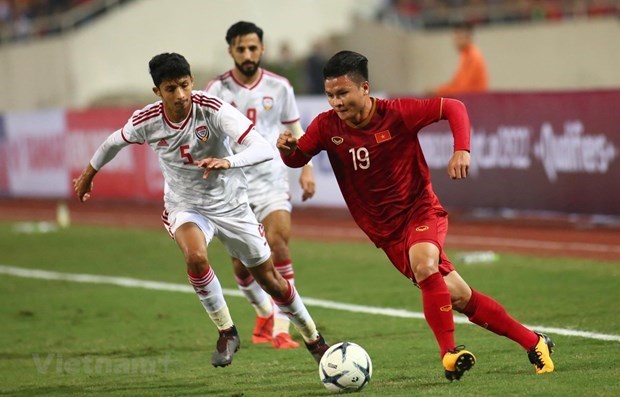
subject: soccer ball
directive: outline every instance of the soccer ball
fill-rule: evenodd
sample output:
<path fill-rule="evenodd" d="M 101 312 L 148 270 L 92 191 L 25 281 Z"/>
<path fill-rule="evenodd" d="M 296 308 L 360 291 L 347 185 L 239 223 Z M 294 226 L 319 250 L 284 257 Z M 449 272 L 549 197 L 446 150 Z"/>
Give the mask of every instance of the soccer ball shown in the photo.
<path fill-rule="evenodd" d="M 364 388 L 370 381 L 372 374 L 372 365 L 370 357 L 362 347 L 352 342 L 342 342 L 333 345 L 325 352 L 320 361 L 319 366 L 319 376 L 324 386 L 329 390 L 333 392 L 349 392 L 358 391 Z"/>

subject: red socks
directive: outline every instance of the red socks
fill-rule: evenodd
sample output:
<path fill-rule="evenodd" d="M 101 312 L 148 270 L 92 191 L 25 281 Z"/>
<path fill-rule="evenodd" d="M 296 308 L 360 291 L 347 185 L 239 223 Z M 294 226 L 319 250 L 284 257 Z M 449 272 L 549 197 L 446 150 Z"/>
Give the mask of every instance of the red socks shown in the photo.
<path fill-rule="evenodd" d="M 426 320 L 434 334 L 440 348 L 440 353 L 442 358 L 448 350 L 455 350 L 454 331 L 454 321 L 453 317 L 450 293 L 441 274 L 437 272 L 418 283 L 422 293 L 423 309 Z"/>
<path fill-rule="evenodd" d="M 533 332 L 514 319 L 509 315 L 501 304 L 489 297 L 472 289 L 472 295 L 468 303 L 463 312 L 468 317 L 471 322 L 499 335 L 504 336 L 520 344 L 523 348 L 527 350 L 538 343 L 538 336 Z"/>
<path fill-rule="evenodd" d="M 289 260 L 282 261 L 274 264 L 275 269 L 279 272 L 282 277 L 290 281 L 290 280 L 294 278 L 294 274 L 293 267 L 291 259 L 287 259 Z"/>
<path fill-rule="evenodd" d="M 472 295 L 463 312 L 471 322 L 499 335 L 504 336 L 516 342 L 527 350 L 538 343 L 538 335 L 524 326 L 509 315 L 501 304 L 489 297 L 472 289 Z M 422 292 L 423 309 L 426 320 L 432 330 L 439 345 L 442 358 L 448 350 L 455 350 L 454 333 L 454 324 L 450 294 L 443 278 L 440 273 L 435 273 L 417 284 Z"/>

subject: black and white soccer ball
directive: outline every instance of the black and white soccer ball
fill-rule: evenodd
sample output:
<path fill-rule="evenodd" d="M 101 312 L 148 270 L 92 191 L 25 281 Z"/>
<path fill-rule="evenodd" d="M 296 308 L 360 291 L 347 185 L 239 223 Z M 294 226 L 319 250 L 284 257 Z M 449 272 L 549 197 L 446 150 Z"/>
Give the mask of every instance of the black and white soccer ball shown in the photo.
<path fill-rule="evenodd" d="M 349 392 L 358 391 L 364 388 L 370 381 L 372 374 L 372 363 L 370 358 L 366 351 L 360 346 L 351 342 L 342 342 L 333 345 L 325 352 L 320 361 L 319 366 L 319 374 L 321 381 L 326 388 L 333 392 Z"/>

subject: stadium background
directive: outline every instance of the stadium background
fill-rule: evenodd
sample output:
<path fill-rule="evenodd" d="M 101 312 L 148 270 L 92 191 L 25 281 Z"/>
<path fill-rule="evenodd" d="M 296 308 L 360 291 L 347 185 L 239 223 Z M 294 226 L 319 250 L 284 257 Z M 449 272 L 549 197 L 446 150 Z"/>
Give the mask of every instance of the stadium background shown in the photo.
<path fill-rule="evenodd" d="M 72 200 L 71 179 L 78 175 L 104 137 L 123 124 L 134 109 L 152 101 L 146 63 L 154 53 L 173 50 L 184 54 L 193 66 L 198 89 L 211 78 L 231 66 L 222 32 L 239 18 L 255 21 L 266 28 L 266 63 L 278 65 L 278 48 L 283 42 L 292 45 L 297 60 L 310 55 L 314 44 L 321 41 L 327 54 L 344 47 L 357 50 L 370 56 L 372 91 L 386 97 L 414 95 L 450 77 L 458 58 L 452 46 L 450 28 L 421 29 L 387 22 L 379 1 L 271 1 L 260 6 L 251 1 L 241 1 L 233 8 L 226 3 L 185 0 L 175 3 L 184 16 L 177 22 L 166 21 L 167 3 L 161 0 L 88 2 L 85 12 L 98 5 L 104 9 L 85 23 L 70 26 L 53 34 L 4 41 L 0 49 L 0 86 L 4 87 L 0 102 L 0 196 L 6 199 L 34 198 Z M 620 136 L 617 129 L 620 117 L 615 109 L 620 101 L 620 25 L 615 14 L 600 16 L 478 25 L 475 39 L 487 59 L 491 81 L 490 94 L 463 96 L 472 120 L 472 177 L 464 183 L 452 183 L 443 172 L 451 151 L 450 133 L 446 122 L 428 127 L 421 138 L 439 196 L 454 215 L 465 214 L 468 221 L 482 218 L 563 220 L 564 226 L 617 228 L 620 223 L 620 185 L 608 181 L 620 179 Z M 96 200 L 160 203 L 163 182 L 154 155 L 145 147 L 136 147 L 124 152 L 98 176 Z M 317 197 L 303 204 L 296 184 L 292 183 L 294 204 L 298 207 L 340 208 L 344 206 L 325 155 L 316 160 Z M 298 95 L 303 126 L 328 105 L 322 96 Z M 454 19 L 468 17 L 471 8 L 454 8 Z M 301 17 L 313 23 L 298 23 Z"/>
<path fill-rule="evenodd" d="M 240 1 L 235 8 L 225 3 L 185 0 L 175 3 L 184 16 L 177 22 L 166 21 L 167 3 L 161 0 L 91 2 L 60 15 L 74 18 L 53 34 L 7 39 L 0 48 L 0 84 L 6 94 L 0 100 L 0 195 L 7 206 L 20 199 L 37 199 L 53 208 L 56 200 L 67 200 L 74 211 L 70 180 L 79 174 L 100 142 L 111 132 L 123 124 L 134 109 L 152 101 L 146 63 L 155 52 L 174 51 L 184 54 L 192 65 L 198 87 L 231 65 L 222 34 L 231 23 L 244 18 L 265 27 L 266 63 L 278 65 L 278 46 L 289 43 L 298 59 L 311 55 L 313 44 L 322 42 L 326 55 L 341 48 L 355 49 L 370 56 L 372 90 L 382 97 L 412 96 L 450 77 L 458 56 L 452 48 L 450 28 L 421 29 L 389 19 L 383 1 L 271 1 L 260 6 L 251 1 Z M 472 120 L 472 177 L 464 183 L 452 183 L 443 172 L 451 151 L 450 133 L 446 122 L 428 127 L 421 138 L 438 194 L 453 215 L 453 222 L 478 223 L 492 220 L 496 225 L 543 221 L 540 225 L 565 229 L 601 228 L 614 235 L 620 220 L 620 185 L 608 182 L 620 180 L 620 115 L 615 109 L 620 101 L 620 25 L 614 15 L 509 23 L 487 23 L 478 25 L 475 39 L 487 59 L 491 81 L 490 94 L 463 96 Z M 98 176 L 96 198 L 100 203 L 125 201 L 131 207 L 160 204 L 163 181 L 154 155 L 146 147 L 133 147 L 120 155 Z M 344 205 L 325 155 L 315 160 L 318 189 L 314 199 L 302 204 L 297 183 L 292 183 L 293 203 L 307 212 L 320 209 L 342 209 Z M 304 126 L 328 105 L 321 95 L 297 95 Z M 470 16 L 472 8 L 454 8 L 452 21 Z M 331 213 L 319 222 L 326 228 L 335 211 L 314 211 L 318 214 Z M 87 23 L 77 23 L 99 9 Z M 298 23 L 301 17 L 313 23 Z"/>
<path fill-rule="evenodd" d="M 246 1 L 227 2 L 183 0 L 173 2 L 179 16 L 170 17 L 171 2 L 160 0 L 91 0 L 61 15 L 62 24 L 49 33 L 15 37 L 0 28 L 0 219 L 5 240 L 0 239 L 0 264 L 64 272 L 82 272 L 184 282 L 174 247 L 165 234 L 140 229 L 161 227 L 161 176 L 149 148 L 135 146 L 121 153 L 97 178 L 94 199 L 80 205 L 71 193 L 71 179 L 81 171 L 100 142 L 123 123 L 134 109 L 152 101 L 146 64 L 153 54 L 174 50 L 187 56 L 197 77 L 197 88 L 230 66 L 223 37 L 226 27 L 240 19 L 252 20 L 266 29 L 267 63 L 278 64 L 278 46 L 288 41 L 299 59 L 309 55 L 316 40 L 324 41 L 328 53 L 347 47 L 369 55 L 373 92 L 386 97 L 417 95 L 426 88 L 449 78 L 458 60 L 451 41 L 450 23 L 428 29 L 380 14 L 385 2 L 348 0 Z M 478 26 L 475 37 L 490 67 L 491 93 L 462 97 L 472 117 L 472 177 L 460 184 L 447 179 L 444 169 L 451 148 L 448 127 L 441 122 L 428 128 L 421 138 L 438 194 L 452 215 L 447 247 L 454 252 L 502 253 L 494 264 L 461 267 L 478 284 L 510 302 L 518 316 L 537 323 L 617 334 L 617 293 L 613 285 L 620 260 L 620 114 L 620 34 L 617 13 L 602 16 L 487 23 Z M 82 393 L 80 387 L 106 395 L 158 394 L 204 393 L 204 386 L 221 378 L 193 374 L 204 370 L 201 356 L 192 364 L 185 352 L 213 344 L 207 337 L 190 338 L 166 337 L 162 343 L 153 343 L 155 355 L 171 352 L 176 364 L 167 372 L 157 372 L 150 389 L 141 375 L 126 374 L 94 377 L 83 368 L 77 374 L 43 376 L 35 371 L 32 352 L 66 354 L 66 358 L 99 356 L 113 360 L 142 350 L 142 344 L 111 339 L 126 322 L 124 333 L 149 342 L 167 326 L 202 327 L 204 322 L 191 298 L 164 295 L 157 316 L 188 312 L 188 319 L 155 323 L 145 317 L 146 332 L 129 317 L 108 321 L 94 315 L 92 327 L 79 326 L 94 303 L 105 313 L 145 313 L 144 296 L 104 287 L 85 290 L 60 282 L 19 279 L 3 275 L 3 317 L 8 331 L 2 336 L 1 367 L 17 371 L 7 378 L 7 395 L 65 395 Z M 489 334 L 473 331 L 467 342 L 484 347 L 476 381 L 458 385 L 472 389 L 436 387 L 436 395 L 480 395 L 478 388 L 514 382 L 525 396 L 548 381 L 547 395 L 615 395 L 617 390 L 617 343 L 585 340 L 554 334 L 559 347 L 557 376 L 544 380 L 527 377 L 525 356 L 514 368 L 494 370 L 493 363 L 511 360 L 513 351 Z M 368 395 L 403 385 L 407 392 L 433 393 L 432 370 L 416 361 L 408 366 L 416 375 L 402 376 L 402 357 L 394 362 L 391 355 L 408 354 L 411 342 L 409 325 L 416 336 L 428 331 L 423 324 L 385 326 L 389 336 L 382 347 L 374 318 L 364 319 L 312 309 L 334 337 L 351 337 L 351 324 L 368 324 L 369 330 L 352 337 L 371 349 L 377 363 L 376 388 L 365 391 Z M 310 240 L 368 242 L 347 214 L 324 156 L 316 160 L 317 197 L 306 203 L 299 202 L 300 193 L 294 189 L 293 238 L 299 258 Z M 251 395 L 272 395 L 268 385 L 287 385 L 295 396 L 322 392 L 301 353 L 280 356 L 246 345 L 237 365 L 230 368 L 239 380 L 249 378 Z M 357 304 L 366 300 L 371 285 L 335 295 L 339 288 L 320 288 L 334 282 L 314 268 L 336 274 L 342 269 L 360 282 L 377 263 L 358 273 L 355 260 L 329 270 L 334 257 L 340 254 L 335 244 L 321 244 L 300 268 L 300 284 L 309 295 Z M 155 239 L 160 256 L 142 268 L 138 257 L 108 258 L 109 252 L 136 254 L 113 239 L 99 240 L 105 233 L 124 235 L 132 247 L 139 234 Z M 52 235 L 25 235 L 12 231 L 17 221 L 29 221 L 60 221 L 67 205 L 73 227 Z M 322 96 L 299 95 L 303 125 L 328 105 Z M 229 299 L 243 330 L 248 333 L 251 309 L 240 299 Z M 266 363 L 279 369 L 280 378 L 261 381 L 263 372 L 247 376 L 247 372 Z M 391 298 L 398 287 L 395 275 L 384 271 L 375 276 L 395 281 L 377 292 Z M 413 341 L 414 359 L 435 353 L 417 336 Z M 375 295 L 371 304 L 415 308 L 416 302 L 379 301 Z M 217 267 L 223 281 L 234 287 L 225 265 Z M 65 324 L 62 314 L 75 307 L 76 320 Z M 237 387 L 221 376 L 223 396 Z M 172 377 L 186 373 L 178 382 L 163 382 L 158 375 Z M 453 8 L 457 20 L 473 9 Z M 293 377 L 286 370 L 297 365 L 301 368 Z M 570 378 L 587 377 L 579 387 Z M 519 394 L 512 388 L 494 395 Z M 508 251 L 523 254 L 512 261 Z M 74 330 L 94 332 L 77 337 Z M 55 26 L 53 18 L 38 22 Z M 366 252 L 354 244 L 353 251 Z"/>

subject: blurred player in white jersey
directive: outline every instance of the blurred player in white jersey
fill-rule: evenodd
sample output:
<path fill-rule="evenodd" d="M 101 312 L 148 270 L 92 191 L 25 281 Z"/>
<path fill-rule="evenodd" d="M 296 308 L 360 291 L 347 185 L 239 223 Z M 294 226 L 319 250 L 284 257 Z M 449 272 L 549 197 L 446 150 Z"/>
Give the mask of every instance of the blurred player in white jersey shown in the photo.
<path fill-rule="evenodd" d="M 226 39 L 235 67 L 209 82 L 205 89 L 210 94 L 216 96 L 231 104 L 253 121 L 257 131 L 274 147 L 280 133 L 287 128 L 297 137 L 304 135 L 292 87 L 287 79 L 259 67 L 264 50 L 262 29 L 253 23 L 241 21 L 234 24 L 227 30 Z M 289 194 L 288 170 L 278 155 L 272 160 L 244 170 L 248 179 L 248 194 L 251 207 L 258 221 L 264 224 L 275 268 L 286 279 L 294 284 L 294 275 L 289 246 L 292 207 Z M 292 348 L 300 346 L 289 335 L 289 318 L 271 304 L 271 300 L 237 258 L 233 258 L 235 276 L 240 289 L 258 313 L 252 339 L 253 343 L 271 343 L 274 348 L 281 349 Z M 315 184 L 311 163 L 302 168 L 299 182 L 303 191 L 302 201 L 311 198 L 315 191 Z M 236 152 L 239 147 L 233 144 L 232 150 Z"/>
<path fill-rule="evenodd" d="M 184 255 L 189 280 L 202 304 L 220 332 L 211 363 L 218 368 L 229 365 L 240 344 L 239 336 L 227 307 L 219 281 L 210 265 L 206 248 L 214 236 L 219 238 L 231 256 L 237 257 L 280 308 L 290 316 L 291 320 L 303 337 L 309 351 L 318 362 L 327 347 L 293 285 L 275 271 L 262 225 L 258 223 L 248 204 L 246 179 L 241 167 L 267 162 L 273 158 L 272 146 L 254 130 L 252 122 L 227 103 L 199 91 L 192 91 L 194 82 L 189 65 L 181 54 L 163 53 L 152 58 L 148 65 L 154 84 L 153 91 L 161 100 L 135 112 L 124 127 L 111 134 L 98 149 L 81 175 L 74 180 L 74 189 L 79 199 L 84 202 L 91 196 L 95 174 L 123 148 L 131 144 L 148 144 L 158 157 L 165 181 L 164 197 L 165 209 L 162 218 L 166 228 Z M 235 155 L 230 148 L 229 141 L 235 141 L 241 148 Z"/>

